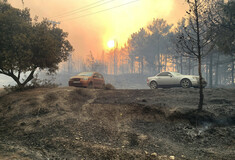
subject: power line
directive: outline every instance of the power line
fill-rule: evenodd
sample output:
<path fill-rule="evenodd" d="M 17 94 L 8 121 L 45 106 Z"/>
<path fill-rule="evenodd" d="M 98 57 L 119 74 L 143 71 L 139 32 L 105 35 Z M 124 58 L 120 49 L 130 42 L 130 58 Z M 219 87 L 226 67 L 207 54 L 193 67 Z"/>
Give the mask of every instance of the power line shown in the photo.
<path fill-rule="evenodd" d="M 71 20 L 76 19 L 82 18 L 88 16 L 103 12 L 111 10 L 117 8 L 119 8 L 126 5 L 139 1 L 140 0 L 136 0 L 126 3 L 116 6 L 106 9 L 98 11 L 93 13 L 87 14 L 72 18 L 68 19 L 67 19 L 63 21 L 62 22 Z"/>
<path fill-rule="evenodd" d="M 69 21 L 70 20 L 77 19 L 88 16 L 103 12 L 111 10 L 117 8 L 119 8 L 126 5 L 139 1 L 140 0 L 133 0 L 135 1 L 131 1 L 127 3 L 126 3 L 116 6 L 106 9 L 95 12 L 88 14 L 83 15 L 76 17 L 68 19 L 61 21 L 59 22 Z M 101 1 L 96 1 L 98 2 L 92 3 L 94 4 L 99 2 Z M 13 21 L 11 22 L 15 23 L 17 22 Z M 115 0 L 110 0 L 112 1 L 107 1 L 110 2 Z"/>
<path fill-rule="evenodd" d="M 98 7 L 99 6 L 103 6 L 101 5 L 107 4 L 113 1 L 114 1 L 116 0 L 112 0 L 104 2 L 100 4 L 97 4 L 98 3 L 102 2 L 103 1 L 105 0 L 101 0 L 96 2 L 85 6 L 74 10 L 73 11 L 69 11 L 54 17 L 50 17 L 53 18 L 61 18 L 65 16 L 68 16 L 81 12 L 94 8 Z M 97 5 L 95 5 L 96 3 Z"/>
<path fill-rule="evenodd" d="M 104 1 L 106 0 L 101 0 L 96 2 L 85 6 L 74 10 L 65 12 L 60 14 L 53 17 L 48 17 L 51 18 L 52 18 L 60 16 L 64 14 L 66 14 L 76 11 L 76 10 L 85 8 L 100 2 Z"/>

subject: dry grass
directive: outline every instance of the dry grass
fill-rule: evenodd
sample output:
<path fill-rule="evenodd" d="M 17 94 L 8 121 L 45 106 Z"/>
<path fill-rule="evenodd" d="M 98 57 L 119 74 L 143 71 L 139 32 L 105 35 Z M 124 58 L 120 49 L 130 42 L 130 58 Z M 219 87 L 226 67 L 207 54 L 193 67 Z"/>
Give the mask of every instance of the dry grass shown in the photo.
<path fill-rule="evenodd" d="M 70 101 L 74 104 L 78 103 L 82 103 L 93 97 L 93 93 L 91 92 L 94 90 L 89 89 L 85 89 L 80 88 L 76 89 L 69 93 L 69 97 Z"/>
<path fill-rule="evenodd" d="M 51 92 L 47 94 L 44 96 L 44 101 L 47 103 L 52 102 L 57 100 L 58 98 L 56 94 L 57 93 Z"/>

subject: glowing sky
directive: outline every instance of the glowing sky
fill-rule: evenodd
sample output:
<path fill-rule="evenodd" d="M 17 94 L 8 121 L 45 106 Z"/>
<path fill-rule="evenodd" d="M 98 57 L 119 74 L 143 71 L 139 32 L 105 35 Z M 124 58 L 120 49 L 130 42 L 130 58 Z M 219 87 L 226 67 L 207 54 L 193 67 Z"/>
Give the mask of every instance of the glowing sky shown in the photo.
<path fill-rule="evenodd" d="M 77 55 L 83 56 L 88 54 L 90 50 L 94 53 L 94 56 L 98 58 L 102 51 L 108 49 L 107 42 L 112 39 L 118 41 L 119 46 L 124 44 L 132 33 L 137 31 L 142 27 L 146 27 L 155 18 L 163 18 L 169 22 L 167 23 L 176 23 L 181 17 L 185 15 L 185 0 L 102 0 L 104 1 L 98 0 L 24 0 L 24 6 L 21 0 L 9 0 L 7 1 L 15 7 L 21 8 L 26 7 L 30 8 L 32 16 L 38 15 L 40 20 L 41 18 L 46 17 L 52 20 L 62 22 L 59 26 L 60 28 L 69 33 L 69 39 L 75 50 L 74 54 Z M 84 7 L 93 3 L 98 7 L 92 6 L 85 9 Z M 103 10 L 108 10 L 108 11 L 92 14 Z M 89 16 L 85 16 L 83 15 L 94 14 Z M 78 12 L 70 12 L 75 10 Z M 115 8 L 115 7 L 120 6 L 122 7 Z"/>

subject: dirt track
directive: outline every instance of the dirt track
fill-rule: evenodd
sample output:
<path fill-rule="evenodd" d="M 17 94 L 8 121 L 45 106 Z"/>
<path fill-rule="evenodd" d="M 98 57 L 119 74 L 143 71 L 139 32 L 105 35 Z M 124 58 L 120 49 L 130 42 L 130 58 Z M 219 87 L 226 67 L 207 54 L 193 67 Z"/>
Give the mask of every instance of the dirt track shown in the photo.
<path fill-rule="evenodd" d="M 235 89 L 206 89 L 204 111 L 197 114 L 193 110 L 197 108 L 198 96 L 198 89 L 183 89 L 179 88 L 171 89 L 145 90 L 96 90 L 80 89 L 65 87 L 66 88 L 42 89 L 38 89 L 4 95 L 0 96 L 0 159 L 98 159 L 211 159 L 235 159 L 235 93 Z"/>

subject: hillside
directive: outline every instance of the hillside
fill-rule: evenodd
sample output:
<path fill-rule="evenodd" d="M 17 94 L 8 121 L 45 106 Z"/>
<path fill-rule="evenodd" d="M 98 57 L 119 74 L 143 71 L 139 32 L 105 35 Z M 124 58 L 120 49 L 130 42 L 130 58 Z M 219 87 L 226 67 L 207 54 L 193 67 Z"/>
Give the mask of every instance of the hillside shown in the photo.
<path fill-rule="evenodd" d="M 6 94 L 0 94 L 0 159 L 112 159 L 206 159 L 235 159 L 235 89 L 205 89 L 205 98 L 204 111 L 196 115 L 195 110 L 197 108 L 198 94 L 198 89 L 183 89 L 179 88 L 150 90 L 110 90 L 88 89 L 68 87 L 61 87 L 59 88 L 42 88 Z"/>

